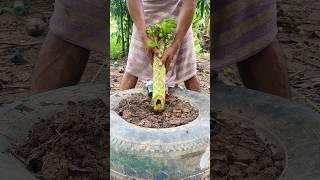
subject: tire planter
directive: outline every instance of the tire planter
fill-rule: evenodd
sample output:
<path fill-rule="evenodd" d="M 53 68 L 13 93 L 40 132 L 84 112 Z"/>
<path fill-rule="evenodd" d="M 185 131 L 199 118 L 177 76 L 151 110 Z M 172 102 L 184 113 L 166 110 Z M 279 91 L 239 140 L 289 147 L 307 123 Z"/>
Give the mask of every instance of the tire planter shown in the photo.
<path fill-rule="evenodd" d="M 111 179 L 126 179 L 131 178 L 140 179 L 182 179 L 186 178 L 199 179 L 204 173 L 208 173 L 209 169 L 209 156 L 210 152 L 209 148 L 210 134 L 210 114 L 209 97 L 204 95 L 186 90 L 174 89 L 172 94 L 189 102 L 199 109 L 199 115 L 197 119 L 185 125 L 171 128 L 143 128 L 127 122 L 118 115 L 113 109 L 118 106 L 120 101 L 136 93 L 147 93 L 142 89 L 133 89 L 114 94 L 110 98 L 110 160 L 111 170 L 110 168 Z"/>
<path fill-rule="evenodd" d="M 90 84 L 81 85 L 58 89 L 37 95 L 25 98 L 21 100 L 5 106 L 0 109 L 0 180 L 36 180 L 37 178 L 30 172 L 26 169 L 22 163 L 11 155 L 7 150 L 10 148 L 11 144 L 22 138 L 26 137 L 33 124 L 37 122 L 41 118 L 47 118 L 52 116 L 58 112 L 65 110 L 67 106 L 68 101 L 76 101 L 97 99 L 101 99 L 105 102 L 106 101 L 105 92 L 105 84 L 98 85 Z"/>
<path fill-rule="evenodd" d="M 279 179 L 282 180 L 300 180 L 304 179 L 309 180 L 318 180 L 320 177 L 320 115 L 307 108 L 285 99 L 259 92 L 238 87 L 230 87 L 218 83 L 214 85 L 213 91 L 214 97 L 211 101 L 215 110 L 226 112 L 240 117 L 240 119 L 245 119 L 257 129 L 257 134 L 263 136 L 283 149 L 286 155 L 286 163 L 284 171 Z"/>

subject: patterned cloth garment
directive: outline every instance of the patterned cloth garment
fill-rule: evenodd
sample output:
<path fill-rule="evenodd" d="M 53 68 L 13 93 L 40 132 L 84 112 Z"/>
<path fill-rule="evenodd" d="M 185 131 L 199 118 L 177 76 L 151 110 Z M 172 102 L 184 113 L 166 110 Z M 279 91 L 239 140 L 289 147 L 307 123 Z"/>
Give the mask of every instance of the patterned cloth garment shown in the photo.
<path fill-rule="evenodd" d="M 216 70 L 217 70 L 246 59 L 254 55 L 268 46 L 276 37 L 277 32 L 276 1 L 274 0 L 215 0 L 213 8 L 213 35 L 212 39 L 213 45 L 211 53 L 213 59 L 211 63 L 211 67 Z"/>
<path fill-rule="evenodd" d="M 64 40 L 81 47 L 103 53 L 103 54 L 107 55 L 108 53 L 109 42 L 107 42 L 108 29 L 107 26 L 107 1 L 103 0 L 56 0 L 54 6 L 54 12 L 51 18 L 50 23 L 50 31 L 58 37 Z"/>
<path fill-rule="evenodd" d="M 190 27 L 184 38 L 183 42 L 181 46 L 176 55 L 172 61 L 170 68 L 166 76 L 166 85 L 170 87 L 174 86 L 191 78 L 196 75 L 196 59 L 194 47 L 194 42 L 192 28 Z M 143 44 L 140 35 L 137 31 L 137 27 L 133 26 L 133 30 L 131 38 L 131 42 L 129 50 L 128 59 L 126 68 L 126 72 L 135 76 L 142 80 L 148 80 L 152 79 L 152 68 L 147 59 L 145 53 Z M 143 6 L 146 25 L 147 27 L 155 23 L 159 22 L 165 18 L 169 18 L 179 20 L 178 16 L 182 5 L 182 0 L 143 0 Z"/>

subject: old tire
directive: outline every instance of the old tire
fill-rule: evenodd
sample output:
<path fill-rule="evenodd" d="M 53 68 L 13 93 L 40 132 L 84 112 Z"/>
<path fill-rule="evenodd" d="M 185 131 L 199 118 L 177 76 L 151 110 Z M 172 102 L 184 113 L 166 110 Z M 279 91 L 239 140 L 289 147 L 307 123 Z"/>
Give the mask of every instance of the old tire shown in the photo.
<path fill-rule="evenodd" d="M 111 179 L 126 179 L 130 178 L 155 179 L 182 179 L 187 178 L 198 179 L 209 171 L 209 158 L 210 151 L 209 147 L 210 137 L 210 114 L 209 97 L 204 95 L 186 90 L 175 89 L 172 93 L 179 98 L 187 100 L 199 109 L 199 115 L 197 119 L 185 125 L 172 128 L 163 128 L 157 129 L 140 127 L 129 123 L 120 117 L 113 109 L 118 106 L 119 102 L 123 99 L 132 95 L 132 94 L 144 92 L 142 89 L 134 89 L 116 93 L 110 97 L 110 151 Z"/>
<path fill-rule="evenodd" d="M 283 172 L 279 179 L 282 180 L 300 180 L 304 179 L 309 180 L 318 180 L 320 176 L 320 115 L 307 108 L 289 100 L 267 94 L 260 92 L 239 87 L 231 87 L 216 83 L 213 89 L 214 98 L 211 99 L 215 110 L 226 112 L 240 117 L 240 119 L 245 119 L 249 122 L 257 129 L 257 133 L 263 136 L 267 137 L 267 139 L 281 147 L 285 153 L 286 164 Z"/>
<path fill-rule="evenodd" d="M 0 112 L 0 180 L 38 180 L 35 176 L 24 167 L 24 165 L 7 151 L 16 141 L 26 137 L 33 124 L 39 121 L 39 118 L 48 118 L 59 112 L 65 110 L 69 101 L 75 101 L 73 102 L 97 99 L 106 100 L 105 93 L 105 84 L 96 85 L 94 84 L 81 84 L 83 85 L 74 86 L 55 90 L 24 98 L 11 104 L 1 107 Z"/>

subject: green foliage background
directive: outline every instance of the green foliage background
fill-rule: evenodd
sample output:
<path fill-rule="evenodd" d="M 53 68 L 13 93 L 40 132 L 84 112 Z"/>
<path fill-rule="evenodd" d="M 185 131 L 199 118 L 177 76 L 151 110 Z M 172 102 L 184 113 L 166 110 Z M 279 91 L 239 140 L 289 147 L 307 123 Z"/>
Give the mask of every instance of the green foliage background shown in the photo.
<path fill-rule="evenodd" d="M 110 30 L 111 38 L 110 36 L 111 60 L 118 60 L 127 55 L 129 49 L 130 41 L 132 30 L 132 21 L 128 12 L 127 5 L 127 0 L 111 0 L 111 13 L 110 18 L 111 16 L 110 22 L 111 26 Z M 209 48 L 207 47 L 209 39 L 210 29 L 210 0 L 197 0 L 197 7 L 192 26 L 194 34 L 196 51 L 197 55 L 201 58 L 208 59 L 209 53 L 208 54 Z"/>

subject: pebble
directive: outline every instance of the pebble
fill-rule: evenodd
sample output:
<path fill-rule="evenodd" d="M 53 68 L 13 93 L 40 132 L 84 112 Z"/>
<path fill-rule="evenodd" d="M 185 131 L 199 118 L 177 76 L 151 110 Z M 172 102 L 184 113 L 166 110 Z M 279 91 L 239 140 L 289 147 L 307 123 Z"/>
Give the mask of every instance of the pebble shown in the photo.
<path fill-rule="evenodd" d="M 303 48 L 305 46 L 301 43 L 297 43 L 296 46 L 298 48 Z"/>
<path fill-rule="evenodd" d="M 278 148 L 277 148 L 274 146 L 270 146 L 271 152 L 272 150 L 272 154 L 273 156 L 272 157 L 274 161 L 279 161 L 283 160 L 283 156 L 282 151 Z"/>
<path fill-rule="evenodd" d="M 305 33 L 305 31 L 303 30 L 299 30 L 299 34 L 302 35 L 306 34 Z"/>
<path fill-rule="evenodd" d="M 118 70 L 119 73 L 124 73 L 124 68 L 123 67 L 119 67 Z"/>
<path fill-rule="evenodd" d="M 27 19 L 25 27 L 26 29 L 27 34 L 34 37 L 40 36 L 44 33 L 45 29 L 45 24 L 41 18 L 33 18 L 28 20 Z"/>
<path fill-rule="evenodd" d="M 15 64 L 22 64 L 27 62 L 24 58 L 21 52 L 22 51 L 16 50 L 11 56 L 9 59 L 10 61 L 11 62 Z"/>
<path fill-rule="evenodd" d="M 283 27 L 279 27 L 278 30 L 279 32 L 283 32 Z"/>

